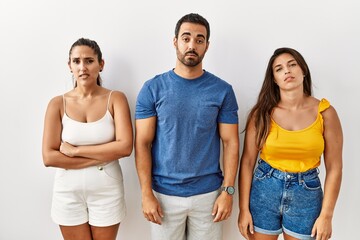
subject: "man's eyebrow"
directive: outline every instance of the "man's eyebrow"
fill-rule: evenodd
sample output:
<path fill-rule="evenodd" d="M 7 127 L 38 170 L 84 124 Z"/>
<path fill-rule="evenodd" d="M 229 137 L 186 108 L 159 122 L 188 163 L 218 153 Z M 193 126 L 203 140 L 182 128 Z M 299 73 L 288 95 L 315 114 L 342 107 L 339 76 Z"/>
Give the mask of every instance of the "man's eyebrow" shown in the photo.
<path fill-rule="evenodd" d="M 190 32 L 185 32 L 180 35 L 182 36 L 187 35 L 191 36 Z"/>
<path fill-rule="evenodd" d="M 187 36 L 191 36 L 191 33 L 189 32 L 185 32 L 180 35 L 182 36 L 186 35 Z M 197 37 L 200 37 L 205 39 L 205 36 L 202 34 L 198 34 Z"/>

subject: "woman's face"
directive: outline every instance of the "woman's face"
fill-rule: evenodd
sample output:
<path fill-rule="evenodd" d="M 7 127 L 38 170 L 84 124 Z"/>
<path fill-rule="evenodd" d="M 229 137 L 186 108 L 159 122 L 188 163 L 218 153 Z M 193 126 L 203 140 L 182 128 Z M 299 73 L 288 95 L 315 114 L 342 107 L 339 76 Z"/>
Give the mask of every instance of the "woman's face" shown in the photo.
<path fill-rule="evenodd" d="M 77 81 L 77 85 L 83 85 L 96 84 L 99 73 L 103 68 L 104 64 L 103 59 L 99 64 L 98 58 L 93 49 L 87 46 L 75 46 L 71 52 L 70 59 L 68 64 L 70 69 L 73 74 L 76 81 Z"/>
<path fill-rule="evenodd" d="M 274 61 L 272 66 L 274 79 L 276 84 L 279 86 L 280 90 L 290 90 L 298 87 L 302 87 L 304 78 L 304 74 L 301 68 L 295 59 L 291 54 L 287 53 L 282 53 L 284 54 L 279 55 Z"/>

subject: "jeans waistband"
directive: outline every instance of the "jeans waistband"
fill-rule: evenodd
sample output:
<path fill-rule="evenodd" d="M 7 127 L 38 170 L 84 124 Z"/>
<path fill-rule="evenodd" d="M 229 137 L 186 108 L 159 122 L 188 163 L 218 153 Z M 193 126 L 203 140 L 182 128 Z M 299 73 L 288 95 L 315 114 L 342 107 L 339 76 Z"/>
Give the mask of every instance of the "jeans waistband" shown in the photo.
<path fill-rule="evenodd" d="M 258 162 L 260 168 L 264 173 L 266 172 L 268 176 L 272 176 L 279 179 L 289 181 L 297 181 L 301 182 L 302 180 L 313 179 L 318 176 L 319 172 L 318 168 L 311 169 L 305 172 L 300 172 L 296 173 L 290 172 L 286 172 L 276 169 L 272 167 L 262 159 L 259 159 Z"/>

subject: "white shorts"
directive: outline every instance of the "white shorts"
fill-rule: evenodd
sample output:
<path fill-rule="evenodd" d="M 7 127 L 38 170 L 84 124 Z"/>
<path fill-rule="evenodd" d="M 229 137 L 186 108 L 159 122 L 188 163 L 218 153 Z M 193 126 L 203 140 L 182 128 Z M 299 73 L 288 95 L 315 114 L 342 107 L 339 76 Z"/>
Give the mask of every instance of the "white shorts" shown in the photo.
<path fill-rule="evenodd" d="M 188 197 L 184 197 L 170 196 L 154 192 L 162 208 L 164 215 L 161 225 L 151 223 L 151 234 L 153 240 L 185 240 L 183 239 L 192 240 L 222 240 L 222 222 L 213 222 L 214 217 L 211 213 L 215 202 L 220 193 L 220 189 L 212 192 Z"/>
<path fill-rule="evenodd" d="M 123 178 L 121 168 L 118 161 L 113 161 L 104 166 L 97 166 L 76 170 L 57 169 L 54 185 L 51 215 L 55 223 L 65 226 L 73 226 L 82 224 L 87 222 L 91 225 L 101 227 L 114 225 L 122 221 L 126 214 L 126 208 L 124 194 Z"/>

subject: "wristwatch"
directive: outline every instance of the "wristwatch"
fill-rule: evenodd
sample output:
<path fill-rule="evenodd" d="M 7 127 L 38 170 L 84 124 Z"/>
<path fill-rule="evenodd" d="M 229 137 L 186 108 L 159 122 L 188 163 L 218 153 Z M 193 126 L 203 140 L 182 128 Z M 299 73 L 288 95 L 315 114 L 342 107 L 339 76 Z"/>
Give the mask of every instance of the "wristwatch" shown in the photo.
<path fill-rule="evenodd" d="M 224 191 L 228 193 L 229 195 L 233 195 L 235 192 L 235 188 L 232 186 L 223 186 L 222 189 L 222 191 Z"/>

